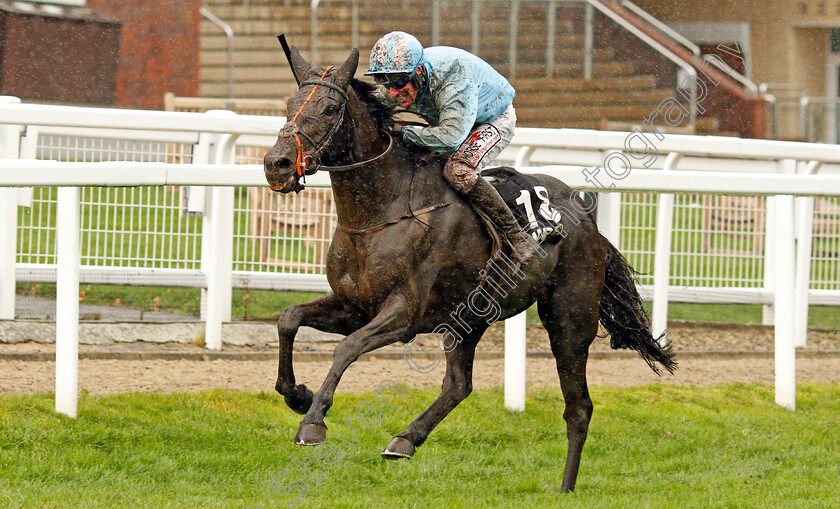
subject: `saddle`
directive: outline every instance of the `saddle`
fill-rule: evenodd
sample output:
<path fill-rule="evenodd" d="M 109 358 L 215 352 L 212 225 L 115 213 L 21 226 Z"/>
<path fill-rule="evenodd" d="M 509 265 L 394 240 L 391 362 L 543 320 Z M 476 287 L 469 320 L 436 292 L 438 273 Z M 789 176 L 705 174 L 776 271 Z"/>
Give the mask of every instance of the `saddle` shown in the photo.
<path fill-rule="evenodd" d="M 540 245 L 556 243 L 563 237 L 563 226 L 561 222 L 561 212 L 554 207 L 551 203 L 548 189 L 542 185 L 538 179 L 529 175 L 522 174 L 511 167 L 491 167 L 482 171 L 481 176 L 488 179 L 506 203 L 523 230 L 530 234 Z"/>

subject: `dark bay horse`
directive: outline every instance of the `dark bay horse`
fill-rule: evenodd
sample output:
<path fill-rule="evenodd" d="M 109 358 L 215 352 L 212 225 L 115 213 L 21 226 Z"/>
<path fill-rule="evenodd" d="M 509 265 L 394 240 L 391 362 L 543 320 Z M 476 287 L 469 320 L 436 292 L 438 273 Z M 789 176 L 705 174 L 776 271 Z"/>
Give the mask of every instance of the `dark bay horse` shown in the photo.
<path fill-rule="evenodd" d="M 324 418 L 342 374 L 360 355 L 395 342 L 410 342 L 416 334 L 434 331 L 440 324 L 448 323 L 481 284 L 494 248 L 488 231 L 469 205 L 442 179 L 440 159 L 406 146 L 387 133 L 392 111 L 372 96 L 372 86 L 353 78 L 358 64 L 357 49 L 340 68 L 313 68 L 292 47 L 289 60 L 301 89 L 287 102 L 290 118 L 264 159 L 266 180 L 274 191 L 285 193 L 302 190 L 302 175 L 319 170 L 329 171 L 339 220 L 328 254 L 327 276 L 332 292 L 311 302 L 286 308 L 278 321 L 280 352 L 276 388 L 291 409 L 304 415 L 294 442 L 314 446 L 327 440 Z M 599 319 L 611 336 L 612 348 L 634 348 L 656 372 L 658 363 L 671 372 L 676 366 L 671 351 L 653 338 L 630 268 L 616 249 L 599 232 L 593 218 L 577 201 L 578 194 L 554 177 L 535 175 L 541 186 L 548 190 L 552 206 L 563 213 L 564 239 L 546 244 L 526 267 L 513 267 L 503 288 L 497 280 L 494 298 L 501 310 L 494 320 L 515 316 L 537 302 L 540 318 L 548 333 L 563 391 L 569 444 L 562 489 L 573 490 L 593 408 L 585 379 L 588 350 L 598 331 Z M 476 345 L 492 320 L 465 313 L 459 317 L 462 333 L 445 349 L 446 369 L 440 396 L 408 428 L 393 439 L 382 453 L 384 457 L 409 458 L 435 427 L 472 391 L 472 371 Z M 333 363 L 317 394 L 295 380 L 292 362 L 293 339 L 301 325 L 346 336 L 335 346 Z"/>

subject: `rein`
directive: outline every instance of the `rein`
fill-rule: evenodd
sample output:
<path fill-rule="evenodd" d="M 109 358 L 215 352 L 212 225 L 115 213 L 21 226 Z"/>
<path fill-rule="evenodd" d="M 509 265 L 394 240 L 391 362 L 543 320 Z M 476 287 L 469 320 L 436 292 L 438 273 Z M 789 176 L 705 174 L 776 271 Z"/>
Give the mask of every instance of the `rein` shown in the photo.
<path fill-rule="evenodd" d="M 385 151 L 378 155 L 370 159 L 355 163 L 339 166 L 331 166 L 319 165 L 317 168 L 324 171 L 331 172 L 338 172 L 351 170 L 363 167 L 385 157 L 392 150 L 394 143 L 393 136 L 389 133 L 385 132 L 388 136 L 389 140 L 389 144 Z"/>
<path fill-rule="evenodd" d="M 302 177 L 320 170 L 331 172 L 342 172 L 361 168 L 384 158 L 391 152 L 394 146 L 394 136 L 385 130 L 381 131 L 388 136 L 388 146 L 383 152 L 369 159 L 345 165 L 335 166 L 318 165 L 318 157 L 322 151 L 333 137 L 343 122 L 349 100 L 347 92 L 339 86 L 324 80 L 333 66 L 329 66 L 318 80 L 308 80 L 300 83 L 300 88 L 309 85 L 314 85 L 301 106 L 290 121 L 281 130 L 278 137 L 283 138 L 294 137 L 297 149 L 297 155 L 295 164 L 297 175 Z M 343 99 L 338 119 L 333 125 L 327 135 L 317 143 L 307 134 L 299 130 L 296 122 L 302 112 L 320 86 L 326 87 L 339 92 Z M 430 206 L 370 227 L 359 229 L 350 228 L 340 224 L 336 226 L 341 231 L 352 234 L 366 234 L 375 232 L 407 219 L 412 218 L 424 224 L 418 217 L 449 205 L 453 202 L 447 202 Z M 300 136 L 304 137 L 314 149 L 311 154 L 306 154 L 303 149 Z M 279 186 L 273 185 L 269 187 L 274 191 L 280 191 Z"/>

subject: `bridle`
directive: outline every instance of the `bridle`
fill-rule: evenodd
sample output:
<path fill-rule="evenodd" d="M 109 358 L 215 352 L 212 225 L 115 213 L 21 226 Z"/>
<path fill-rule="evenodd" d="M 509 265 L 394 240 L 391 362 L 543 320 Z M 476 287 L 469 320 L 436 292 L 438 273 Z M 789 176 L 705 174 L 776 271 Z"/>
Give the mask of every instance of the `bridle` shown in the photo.
<path fill-rule="evenodd" d="M 389 138 L 389 144 L 384 152 L 368 160 L 341 166 L 327 166 L 319 164 L 319 159 L 322 152 L 329 144 L 343 122 L 349 99 L 346 91 L 341 87 L 324 79 L 333 67 L 329 65 L 318 80 L 307 80 L 300 83 L 299 87 L 314 85 L 307 97 L 290 122 L 287 122 L 278 135 L 279 138 L 294 137 L 297 149 L 295 165 L 298 178 L 304 178 L 305 185 L 305 175 L 311 175 L 320 170 L 335 172 L 351 170 L 362 167 L 377 161 L 387 155 L 393 147 L 394 142 L 392 136 L 386 132 Z M 338 92 L 343 99 L 341 103 L 337 121 L 333 124 L 329 132 L 317 143 L 306 133 L 298 129 L 296 122 L 301 113 L 312 98 L 315 92 L 321 85 Z M 313 149 L 310 155 L 303 151 L 300 136 L 304 137 Z M 283 188 L 278 185 L 269 185 L 273 191 L 279 191 Z"/>
<path fill-rule="evenodd" d="M 294 137 L 297 146 L 296 167 L 298 178 L 313 174 L 319 170 L 331 172 L 341 172 L 361 168 L 382 159 L 390 153 L 394 145 L 393 135 L 387 131 L 381 131 L 388 136 L 389 143 L 387 148 L 380 154 L 369 159 L 358 162 L 340 166 L 327 166 L 319 164 L 318 159 L 324 149 L 329 143 L 343 122 L 349 99 L 347 92 L 339 86 L 324 80 L 332 67 L 328 67 L 318 80 L 308 80 L 300 83 L 300 88 L 313 85 L 314 87 L 294 116 L 281 130 L 278 138 Z M 339 92 L 343 99 L 338 119 L 324 138 L 317 143 L 307 134 L 299 130 L 296 122 L 301 113 L 313 96 L 319 86 L 324 86 Z M 409 218 L 414 219 L 425 225 L 418 217 L 449 205 L 454 202 L 444 202 L 424 208 L 418 211 L 409 210 L 409 212 L 398 217 L 369 227 L 359 229 L 349 228 L 339 223 L 337 228 L 347 233 L 354 234 L 367 234 L 375 232 Z M 312 154 L 306 154 L 303 150 L 300 140 L 300 136 L 304 137 L 314 149 Z M 269 185 L 273 191 L 280 192 L 282 188 L 276 185 Z M 299 182 L 295 190 L 303 189 Z"/>

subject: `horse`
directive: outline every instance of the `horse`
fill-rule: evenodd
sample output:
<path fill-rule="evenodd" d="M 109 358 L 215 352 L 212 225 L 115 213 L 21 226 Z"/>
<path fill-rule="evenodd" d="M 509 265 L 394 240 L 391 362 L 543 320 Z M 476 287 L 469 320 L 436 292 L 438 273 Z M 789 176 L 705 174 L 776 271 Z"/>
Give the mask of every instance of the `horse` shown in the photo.
<path fill-rule="evenodd" d="M 280 131 L 276 142 L 264 157 L 264 172 L 271 190 L 282 193 L 299 192 L 305 187 L 305 175 L 329 170 L 338 220 L 328 253 L 326 274 L 331 291 L 317 300 L 285 308 L 278 319 L 279 363 L 275 388 L 292 410 L 304 415 L 293 442 L 303 445 L 316 445 L 326 442 L 325 417 L 342 374 L 362 354 L 396 342 L 410 343 L 417 334 L 442 331 L 439 326 L 457 315 L 460 330 L 449 330 L 445 354 L 446 366 L 440 396 L 401 433 L 395 436 L 381 454 L 386 458 L 411 458 L 435 427 L 472 391 L 472 371 L 477 343 L 491 323 L 518 314 L 536 302 L 541 322 L 547 330 L 565 401 L 568 447 L 561 490 L 573 492 L 593 409 L 586 378 L 588 351 L 602 323 L 611 336 L 611 347 L 635 349 L 657 374 L 660 366 L 671 372 L 677 367 L 670 347 L 651 335 L 650 323 L 635 285 L 632 269 L 614 246 L 600 234 L 593 217 L 575 191 L 557 179 L 542 175 L 531 175 L 548 193 L 552 206 L 563 214 L 563 238 L 539 245 L 538 254 L 524 267 L 511 265 L 505 274 L 488 270 L 494 247 L 492 230 L 442 178 L 443 158 L 406 144 L 392 135 L 394 110 L 373 96 L 374 86 L 354 78 L 360 56 L 356 48 L 339 68 L 311 66 L 293 46 L 287 55 L 300 89 L 288 102 L 289 120 Z M 335 347 L 332 365 L 317 393 L 296 382 L 291 358 L 297 329 L 303 325 L 344 336 Z M 477 288 L 483 287 L 500 309 L 490 320 L 478 314 L 460 313 Z"/>

